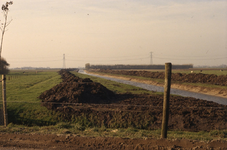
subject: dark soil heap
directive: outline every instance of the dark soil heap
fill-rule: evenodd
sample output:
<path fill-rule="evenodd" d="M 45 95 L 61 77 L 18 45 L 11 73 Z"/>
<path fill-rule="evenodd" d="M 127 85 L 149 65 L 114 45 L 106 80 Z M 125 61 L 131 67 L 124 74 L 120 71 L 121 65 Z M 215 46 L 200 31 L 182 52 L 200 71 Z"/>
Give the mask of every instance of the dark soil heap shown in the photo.
<path fill-rule="evenodd" d="M 62 77 L 63 81 L 59 84 L 41 94 L 38 98 L 42 99 L 43 105 L 44 106 L 45 106 L 49 109 L 53 109 L 57 107 L 61 106 L 62 103 L 97 103 L 95 104 L 104 103 L 109 103 L 109 101 L 113 96 L 114 98 L 114 93 L 99 83 L 94 82 L 88 78 L 82 79 L 72 74 L 68 71 L 64 70 L 59 71 L 59 73 Z"/>
<path fill-rule="evenodd" d="M 189 74 L 183 73 L 172 73 L 171 77 L 172 79 L 172 81 L 176 81 L 192 83 L 205 83 L 217 85 L 226 86 L 227 84 L 227 75 L 222 75 L 218 76 L 213 74 L 193 73 Z M 165 77 L 165 73 L 163 72 L 159 72 L 141 71 L 135 71 L 117 70 L 99 69 L 95 70 L 92 70 L 90 71 L 99 72 L 115 74 L 118 74 L 134 76 L 138 76 L 142 77 L 153 78 L 164 79 Z"/>
<path fill-rule="evenodd" d="M 63 81 L 51 89 L 42 93 L 39 97 L 43 101 L 42 105 L 50 109 L 61 112 L 62 117 L 67 121 L 78 122 L 86 126 L 94 126 L 99 127 L 103 126 L 113 128 L 126 128 L 131 127 L 143 129 L 161 129 L 162 117 L 163 95 L 136 94 L 115 94 L 100 84 L 93 82 L 89 79 L 81 79 L 77 77 L 69 72 L 63 70 L 59 72 L 61 74 Z M 227 106 L 208 101 L 188 97 L 174 96 L 170 96 L 170 111 L 168 128 L 172 130 L 197 131 L 223 130 L 227 128 Z"/>

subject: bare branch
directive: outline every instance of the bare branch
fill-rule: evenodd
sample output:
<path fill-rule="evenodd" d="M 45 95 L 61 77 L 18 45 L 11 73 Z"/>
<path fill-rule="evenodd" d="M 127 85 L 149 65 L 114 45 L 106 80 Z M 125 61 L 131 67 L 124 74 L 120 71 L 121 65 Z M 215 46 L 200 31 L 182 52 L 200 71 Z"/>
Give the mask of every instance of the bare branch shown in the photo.
<path fill-rule="evenodd" d="M 1 32 L 1 39 L 0 43 L 1 41 L 0 46 L 0 61 L 1 59 L 1 55 L 3 44 L 3 40 L 4 34 L 6 30 L 6 28 L 12 21 L 11 19 L 8 23 L 7 20 L 9 9 L 9 5 L 12 5 L 13 3 L 13 1 L 8 1 L 10 2 L 5 2 L 7 3 L 3 4 L 1 8 L 3 12 L 4 17 L 4 21 L 5 22 L 1 23 L 1 28 L 0 26 Z"/>
<path fill-rule="evenodd" d="M 13 19 L 10 20 L 10 21 L 6 23 L 6 27 L 11 23 Z"/>

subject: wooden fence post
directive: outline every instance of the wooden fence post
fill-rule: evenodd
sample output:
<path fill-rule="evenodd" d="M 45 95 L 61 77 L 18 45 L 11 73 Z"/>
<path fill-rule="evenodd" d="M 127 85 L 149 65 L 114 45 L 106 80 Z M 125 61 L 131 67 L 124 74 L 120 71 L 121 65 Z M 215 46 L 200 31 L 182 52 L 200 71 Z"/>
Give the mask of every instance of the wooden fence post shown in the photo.
<path fill-rule="evenodd" d="M 3 106 L 3 112 L 4 126 L 7 126 L 8 124 L 8 116 L 7 112 L 6 99 L 6 78 L 4 74 L 2 76 L 2 92 Z"/>
<path fill-rule="evenodd" d="M 161 134 L 161 138 L 167 138 L 167 130 L 168 126 L 169 110 L 169 100 L 170 96 L 171 80 L 171 76 L 172 64 L 170 63 L 165 63 L 165 79 L 164 92 L 163 109 L 162 127 Z"/>

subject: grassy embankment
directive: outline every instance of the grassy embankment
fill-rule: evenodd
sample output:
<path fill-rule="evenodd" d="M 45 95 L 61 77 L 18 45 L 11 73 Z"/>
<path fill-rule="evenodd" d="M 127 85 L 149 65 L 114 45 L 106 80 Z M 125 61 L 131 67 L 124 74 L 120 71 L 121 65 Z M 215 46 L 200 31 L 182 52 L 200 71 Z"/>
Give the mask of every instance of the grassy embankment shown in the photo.
<path fill-rule="evenodd" d="M 7 77 L 7 105 L 9 120 L 9 124 L 6 128 L 4 127 L 0 127 L 0 132 L 16 133 L 52 133 L 65 134 L 69 133 L 74 134 L 78 134 L 84 136 L 110 136 L 117 137 L 140 138 L 160 138 L 160 130 L 143 130 L 131 128 L 123 129 L 112 129 L 103 127 L 99 128 L 94 126 L 87 126 L 79 122 L 75 122 L 71 123 L 67 122 L 63 123 L 64 118 L 63 118 L 62 114 L 54 112 L 55 111 L 48 110 L 40 105 L 41 100 L 37 98 L 42 92 L 51 88 L 57 84 L 61 82 L 60 76 L 55 72 L 38 72 L 37 74 L 34 72 L 27 72 L 24 74 L 21 72 L 11 72 Z M 196 132 L 170 131 L 168 133 L 168 138 L 182 138 L 202 140 L 207 140 L 219 138 L 227 140 L 227 131 Z M 114 82 L 107 81 L 107 80 L 74 73 L 82 78 L 89 77 L 95 82 L 99 82 L 111 90 L 115 91 L 117 93 L 123 93 L 127 92 L 136 93 L 144 93 L 157 94 L 152 92 L 135 87 Z"/>

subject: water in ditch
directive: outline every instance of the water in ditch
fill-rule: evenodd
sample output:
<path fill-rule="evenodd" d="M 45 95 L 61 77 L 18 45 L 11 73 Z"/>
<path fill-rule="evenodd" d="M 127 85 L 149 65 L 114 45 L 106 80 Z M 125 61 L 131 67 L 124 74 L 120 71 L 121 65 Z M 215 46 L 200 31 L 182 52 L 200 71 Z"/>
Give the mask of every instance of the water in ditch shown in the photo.
<path fill-rule="evenodd" d="M 207 100 L 208 101 L 212 101 L 221 104 L 227 105 L 227 98 L 218 97 L 216 96 L 212 96 L 204 94 L 192 92 L 181 90 L 171 88 L 171 94 L 172 94 L 178 95 L 186 97 L 191 97 L 199 99 Z M 97 75 L 85 73 L 83 70 L 80 70 L 79 73 L 85 74 L 93 76 L 102 78 L 113 81 L 117 82 L 134 86 L 142 88 L 150 91 L 163 92 L 164 92 L 164 87 L 157 86 L 153 85 L 147 84 L 131 81 L 119 79 L 108 77 Z"/>

